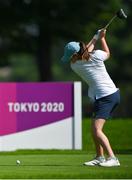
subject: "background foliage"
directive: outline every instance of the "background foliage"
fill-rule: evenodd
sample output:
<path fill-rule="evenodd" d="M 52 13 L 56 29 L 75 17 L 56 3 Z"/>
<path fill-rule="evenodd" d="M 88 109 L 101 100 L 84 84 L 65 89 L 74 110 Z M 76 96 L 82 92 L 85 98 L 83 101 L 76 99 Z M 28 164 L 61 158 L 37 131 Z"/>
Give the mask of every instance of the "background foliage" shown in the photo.
<path fill-rule="evenodd" d="M 116 112 L 116 117 L 132 117 L 131 105 L 132 97 L 132 63 L 131 59 L 132 55 L 132 31 L 131 20 L 132 16 L 131 12 L 132 6 L 132 0 L 101 0 L 103 1 L 93 0 L 90 2 L 87 0 L 50 0 L 46 1 L 40 0 L 0 0 L 0 75 L 0 80 L 5 82 L 10 81 L 19 81 L 17 82 L 26 81 L 73 81 L 80 80 L 70 69 L 69 65 L 64 66 L 60 63 L 60 59 L 63 54 L 64 45 L 69 41 L 81 41 L 88 42 L 93 36 L 96 31 L 104 26 L 117 10 L 121 8 L 125 9 L 125 10 L 128 15 L 127 21 L 122 21 L 117 18 L 107 31 L 107 38 L 111 53 L 111 58 L 106 64 L 107 69 L 115 83 L 121 90 L 121 94 L 122 96 L 120 108 Z M 91 106 L 87 96 L 87 86 L 83 82 L 83 104 L 84 114 L 90 116 L 91 114 Z"/>

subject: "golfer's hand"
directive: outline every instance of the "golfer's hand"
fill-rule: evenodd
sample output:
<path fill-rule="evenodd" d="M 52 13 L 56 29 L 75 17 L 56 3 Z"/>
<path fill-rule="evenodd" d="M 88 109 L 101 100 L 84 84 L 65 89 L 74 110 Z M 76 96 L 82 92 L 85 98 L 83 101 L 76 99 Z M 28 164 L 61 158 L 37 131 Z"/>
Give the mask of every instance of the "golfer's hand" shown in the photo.
<path fill-rule="evenodd" d="M 106 29 L 101 29 L 99 36 L 100 39 L 105 38 L 106 34 Z"/>
<path fill-rule="evenodd" d="M 93 39 L 98 40 L 100 38 L 100 34 L 102 30 L 103 29 L 99 29 L 93 37 Z"/>

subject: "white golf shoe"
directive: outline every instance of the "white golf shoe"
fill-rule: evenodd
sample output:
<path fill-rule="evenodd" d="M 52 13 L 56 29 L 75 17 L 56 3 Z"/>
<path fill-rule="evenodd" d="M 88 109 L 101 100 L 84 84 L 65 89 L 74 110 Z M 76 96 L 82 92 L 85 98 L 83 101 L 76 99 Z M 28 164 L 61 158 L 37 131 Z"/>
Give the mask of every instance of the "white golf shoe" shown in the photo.
<path fill-rule="evenodd" d="M 105 162 L 105 158 L 102 156 L 98 157 L 96 157 L 96 158 L 90 161 L 84 163 L 84 165 L 89 166 L 95 166 L 100 164 L 101 163 Z"/>
<path fill-rule="evenodd" d="M 120 164 L 119 160 L 115 157 L 111 157 L 106 160 L 106 161 L 99 164 L 100 166 L 107 167 L 120 166 Z"/>

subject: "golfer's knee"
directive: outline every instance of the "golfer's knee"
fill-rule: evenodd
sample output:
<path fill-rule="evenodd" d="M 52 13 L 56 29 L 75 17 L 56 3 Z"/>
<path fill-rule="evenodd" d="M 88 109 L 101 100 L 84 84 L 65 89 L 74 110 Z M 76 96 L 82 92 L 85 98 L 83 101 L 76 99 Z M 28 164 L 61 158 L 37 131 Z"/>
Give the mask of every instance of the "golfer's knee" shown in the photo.
<path fill-rule="evenodd" d="M 93 131 L 94 136 L 97 136 L 95 137 L 100 138 L 102 133 L 102 130 L 98 128 L 94 128 Z"/>

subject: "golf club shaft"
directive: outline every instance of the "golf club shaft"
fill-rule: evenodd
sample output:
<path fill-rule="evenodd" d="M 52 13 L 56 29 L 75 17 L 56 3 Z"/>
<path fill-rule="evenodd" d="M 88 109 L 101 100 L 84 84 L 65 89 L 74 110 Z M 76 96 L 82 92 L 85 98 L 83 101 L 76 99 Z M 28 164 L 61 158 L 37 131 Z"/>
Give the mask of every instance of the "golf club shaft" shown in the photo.
<path fill-rule="evenodd" d="M 107 29 L 109 25 L 110 25 L 117 16 L 116 14 L 115 16 L 111 18 L 111 19 L 103 29 Z"/>

